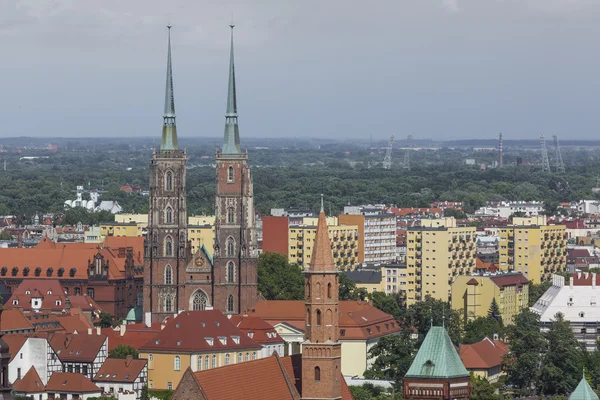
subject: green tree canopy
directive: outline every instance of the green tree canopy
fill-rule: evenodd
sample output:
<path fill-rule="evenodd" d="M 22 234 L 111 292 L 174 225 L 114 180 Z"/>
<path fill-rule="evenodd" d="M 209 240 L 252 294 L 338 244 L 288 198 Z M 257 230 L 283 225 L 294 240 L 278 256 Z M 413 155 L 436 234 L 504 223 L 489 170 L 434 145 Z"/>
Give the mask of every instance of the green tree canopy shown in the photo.
<path fill-rule="evenodd" d="M 374 358 L 373 364 L 364 374 L 365 378 L 370 379 L 381 379 L 394 381 L 397 391 L 401 389 L 404 376 L 410 367 L 413 361 L 415 353 L 415 343 L 410 337 L 410 333 L 404 330 L 401 334 L 381 337 L 377 343 L 369 350 L 369 356 Z"/>
<path fill-rule="evenodd" d="M 483 378 L 476 377 L 471 375 L 472 392 L 470 400 L 501 400 L 504 398 L 496 393 L 496 389 L 491 385 L 487 379 Z"/>
<path fill-rule="evenodd" d="M 487 317 L 478 317 L 466 323 L 462 342 L 465 344 L 470 344 L 478 342 L 482 340 L 486 337 L 493 338 L 494 334 L 498 334 L 502 338 L 504 329 L 500 323 L 495 319 Z"/>
<path fill-rule="evenodd" d="M 387 295 L 382 292 L 374 292 L 369 294 L 369 300 L 373 306 L 395 317 L 395 318 L 399 318 L 402 312 L 396 296 L 392 295 Z"/>
<path fill-rule="evenodd" d="M 268 252 L 260 254 L 258 261 L 258 291 L 268 300 L 300 300 L 304 299 L 304 278 L 301 270 L 297 265 L 288 263 L 286 256 L 281 254 Z"/>
<path fill-rule="evenodd" d="M 503 323 L 502 317 L 501 315 L 498 304 L 497 303 L 495 297 L 492 300 L 492 302 L 488 311 L 488 318 L 489 318 L 496 320 L 501 326 Z"/>
<path fill-rule="evenodd" d="M 131 347 L 133 346 L 120 344 L 118 346 L 112 349 L 109 353 L 109 357 L 114 358 L 124 359 L 129 355 L 130 355 L 135 359 L 139 358 L 138 357 L 138 353 L 135 348 Z"/>
<path fill-rule="evenodd" d="M 356 283 L 349 279 L 345 272 L 341 272 L 339 275 L 339 300 L 366 300 L 368 293 L 365 288 L 357 288 Z"/>

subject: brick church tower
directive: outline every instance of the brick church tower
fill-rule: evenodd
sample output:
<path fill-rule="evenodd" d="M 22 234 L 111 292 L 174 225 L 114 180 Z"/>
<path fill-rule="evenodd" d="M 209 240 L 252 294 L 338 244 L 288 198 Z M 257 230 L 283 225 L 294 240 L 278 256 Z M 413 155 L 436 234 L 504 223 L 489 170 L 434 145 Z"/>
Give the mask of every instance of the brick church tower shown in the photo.
<path fill-rule="evenodd" d="M 338 293 L 338 273 L 333 259 L 326 218 L 322 201 L 310 266 L 305 273 L 305 305 L 306 309 L 305 326 L 305 340 L 302 346 L 302 400 L 319 399 L 341 399 L 341 345 L 338 341 Z"/>
<path fill-rule="evenodd" d="M 231 25 L 231 39 L 229 80 L 224 137 L 224 143 L 221 151 L 216 153 L 216 176 L 217 180 L 216 201 L 215 242 L 213 272 L 213 287 L 212 302 L 215 308 L 230 314 L 236 314 L 249 308 L 258 300 L 256 243 L 252 177 L 248 161 L 248 153 L 241 151 L 240 145 L 237 110 L 233 42 L 233 25 Z"/>
<path fill-rule="evenodd" d="M 144 277 L 144 313 L 150 312 L 154 321 L 160 321 L 182 309 L 187 309 L 185 302 L 185 270 L 191 256 L 187 239 L 186 182 L 186 153 L 178 148 L 174 100 L 171 58 L 171 41 L 169 28 L 167 70 L 164 117 L 161 146 L 159 151 L 154 150 L 150 166 L 150 184 L 148 233 L 146 239 Z"/>

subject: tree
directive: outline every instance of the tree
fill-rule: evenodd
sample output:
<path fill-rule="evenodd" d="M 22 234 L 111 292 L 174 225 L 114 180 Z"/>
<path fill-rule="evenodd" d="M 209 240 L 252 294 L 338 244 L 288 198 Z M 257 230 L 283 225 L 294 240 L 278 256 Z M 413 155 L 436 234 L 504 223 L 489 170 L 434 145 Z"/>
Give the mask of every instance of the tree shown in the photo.
<path fill-rule="evenodd" d="M 118 346 L 112 349 L 109 353 L 109 357 L 114 358 L 124 359 L 129 355 L 133 356 L 134 360 L 138 358 L 138 353 L 135 348 L 131 347 L 133 346 L 120 344 Z"/>
<path fill-rule="evenodd" d="M 150 400 L 150 396 L 148 390 L 148 388 L 145 384 L 142 388 L 140 395 L 140 400 Z"/>
<path fill-rule="evenodd" d="M 102 328 L 111 328 L 117 325 L 118 323 L 114 315 L 111 314 L 106 312 L 101 312 L 100 315 L 100 320 L 97 324 Z"/>
<path fill-rule="evenodd" d="M 369 294 L 369 300 L 373 306 L 384 312 L 389 314 L 393 316 L 397 319 L 400 315 L 402 311 L 395 295 L 387 295 L 383 292 L 374 292 Z"/>
<path fill-rule="evenodd" d="M 415 344 L 408 331 L 403 331 L 401 334 L 381 337 L 377 343 L 369 350 L 369 357 L 374 359 L 370 368 L 366 371 L 364 375 L 366 379 L 381 379 L 394 381 L 397 392 L 402 386 L 402 379 L 410 367 L 413 361 L 415 353 Z"/>
<path fill-rule="evenodd" d="M 286 256 L 281 254 L 268 252 L 260 254 L 258 262 L 258 291 L 268 300 L 300 300 L 304 299 L 304 278 L 301 270 L 297 265 L 288 263 Z"/>
<path fill-rule="evenodd" d="M 502 326 L 503 323 L 501 314 L 497 303 L 495 297 L 494 297 L 488 311 L 488 318 L 494 319 L 495 320 Z"/>
<path fill-rule="evenodd" d="M 537 386 L 539 380 L 542 357 L 546 350 L 546 341 L 539 328 L 539 316 L 525 308 L 524 310 L 515 317 L 514 324 L 508 328 L 508 340 L 510 344 L 511 353 L 505 357 L 504 365 L 508 375 L 508 382 L 514 385 L 525 393 L 531 393 L 533 389 Z"/>
<path fill-rule="evenodd" d="M 562 313 L 557 313 L 546 335 L 548 343 L 548 350 L 545 356 L 540 378 L 541 384 L 541 392 L 547 395 L 564 394 L 570 393 L 576 386 L 580 380 L 583 361 L 583 357 L 580 346 L 575 337 L 568 321 L 565 321 Z"/>
<path fill-rule="evenodd" d="M 495 319 L 487 317 L 479 317 L 465 323 L 465 331 L 463 336 L 462 343 L 466 344 L 470 344 L 478 342 L 482 340 L 486 337 L 493 338 L 494 333 L 503 336 L 503 326 Z"/>
<path fill-rule="evenodd" d="M 494 388 L 487 379 L 483 378 L 476 377 L 473 375 L 471 375 L 472 392 L 470 400 L 502 400 L 502 396 L 495 393 L 496 390 Z"/>
<path fill-rule="evenodd" d="M 339 273 L 339 300 L 363 300 L 363 301 L 367 298 L 368 294 L 367 290 L 364 288 L 357 288 L 355 282 L 348 278 L 347 274 L 344 272 Z"/>
<path fill-rule="evenodd" d="M 552 283 L 551 281 L 544 281 L 539 284 L 535 284 L 531 282 L 529 283 L 528 288 L 529 293 L 528 294 L 528 304 L 531 308 L 547 290 L 551 287 Z"/>
<path fill-rule="evenodd" d="M 385 389 L 380 386 L 376 386 L 370 383 L 366 383 L 361 386 L 348 386 L 354 400 L 392 400 L 392 397 L 386 393 Z"/>
<path fill-rule="evenodd" d="M 417 346 L 418 348 L 432 325 L 437 326 L 446 326 L 449 335 L 455 345 L 461 344 L 462 322 L 459 311 L 452 310 L 449 303 L 426 296 L 425 300 L 416 303 L 401 311 L 399 319 L 403 326 L 407 327 L 411 327 L 417 330 L 419 336 Z"/>

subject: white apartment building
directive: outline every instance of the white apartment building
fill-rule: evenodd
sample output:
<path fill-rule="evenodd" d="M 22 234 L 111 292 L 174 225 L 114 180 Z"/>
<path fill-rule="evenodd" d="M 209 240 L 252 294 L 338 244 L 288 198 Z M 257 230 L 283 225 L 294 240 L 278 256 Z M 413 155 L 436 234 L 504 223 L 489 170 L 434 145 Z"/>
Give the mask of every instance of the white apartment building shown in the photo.
<path fill-rule="evenodd" d="M 489 202 L 487 206 L 482 207 L 475 211 L 475 215 L 480 216 L 492 216 L 507 219 L 512 215 L 516 213 L 522 213 L 527 217 L 540 215 L 544 209 L 544 203 L 540 201 L 516 201 L 514 202 Z"/>

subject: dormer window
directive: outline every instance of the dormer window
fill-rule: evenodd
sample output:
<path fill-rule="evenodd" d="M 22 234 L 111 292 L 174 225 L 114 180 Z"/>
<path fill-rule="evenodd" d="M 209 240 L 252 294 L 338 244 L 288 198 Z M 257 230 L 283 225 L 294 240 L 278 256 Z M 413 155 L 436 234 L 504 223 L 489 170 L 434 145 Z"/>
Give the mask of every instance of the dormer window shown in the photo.
<path fill-rule="evenodd" d="M 26 290 L 25 293 L 26 295 L 30 295 L 31 294 L 30 290 Z"/>
<path fill-rule="evenodd" d="M 61 301 L 60 300 L 56 300 L 56 304 L 55 302 L 56 306 L 60 306 L 61 305 Z"/>
<path fill-rule="evenodd" d="M 252 339 L 254 334 L 253 332 L 248 332 L 248 336 Z"/>
<path fill-rule="evenodd" d="M 13 300 L 13 305 L 18 305 L 19 304 L 18 300 Z"/>
<path fill-rule="evenodd" d="M 226 345 L 227 343 L 227 338 L 223 336 L 219 336 L 218 338 L 220 342 L 222 345 Z"/>
<path fill-rule="evenodd" d="M 233 341 L 235 344 L 239 344 L 240 342 L 240 336 L 233 336 L 231 337 Z"/>
<path fill-rule="evenodd" d="M 214 339 L 211 337 L 205 337 L 205 339 L 206 341 L 209 346 L 213 346 L 214 344 Z"/>
<path fill-rule="evenodd" d="M 50 290 L 48 290 L 47 293 L 47 295 L 52 295 L 52 291 Z"/>

